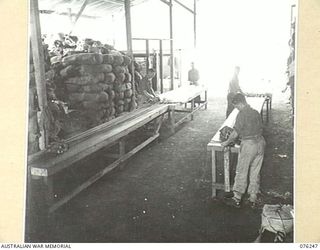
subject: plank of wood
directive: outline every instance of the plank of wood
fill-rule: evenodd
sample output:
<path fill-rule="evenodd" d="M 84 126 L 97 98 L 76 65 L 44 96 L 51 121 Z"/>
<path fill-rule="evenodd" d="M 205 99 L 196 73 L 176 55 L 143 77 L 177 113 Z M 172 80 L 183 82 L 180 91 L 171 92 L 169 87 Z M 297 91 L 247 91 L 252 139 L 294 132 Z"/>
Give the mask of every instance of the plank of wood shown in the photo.
<path fill-rule="evenodd" d="M 134 119 L 142 114 L 152 110 L 159 106 L 160 105 L 144 105 L 144 106 L 131 112 L 124 115 L 116 118 L 106 123 L 97 126 L 82 133 L 80 133 L 63 141 L 64 143 L 68 144 L 69 148 L 70 148 L 79 143 L 86 140 L 90 137 L 98 133 L 102 133 L 126 121 L 130 121 L 130 120 Z M 36 161 L 37 161 L 41 158 L 46 154 L 48 154 L 48 151 L 44 150 L 28 156 L 28 163 L 31 164 Z M 161 104 L 161 106 L 165 107 L 167 106 L 168 108 L 168 104 Z"/>
<path fill-rule="evenodd" d="M 168 106 L 160 106 L 155 107 L 155 109 L 148 112 L 147 113 L 127 122 L 117 125 L 119 126 L 114 127 L 108 131 L 104 131 L 103 133 L 98 133 L 84 141 L 83 141 L 71 148 L 63 154 L 57 156 L 50 154 L 46 154 L 41 158 L 37 161 L 30 164 L 33 174 L 37 174 L 36 169 L 47 169 L 41 174 L 52 175 L 71 165 L 72 164 L 81 159 L 118 140 L 131 132 L 144 125 L 152 120 L 168 111 Z"/>
<path fill-rule="evenodd" d="M 74 197 L 82 191 L 87 188 L 106 174 L 114 169 L 122 163 L 138 152 L 157 138 L 159 137 L 159 133 L 158 133 L 153 136 L 149 138 L 145 141 L 121 157 L 93 176 L 88 180 L 80 185 L 67 195 L 65 196 L 49 208 L 49 213 L 55 212 L 54 211 Z"/>
<path fill-rule="evenodd" d="M 179 103 L 183 104 L 187 103 L 192 100 L 196 97 L 200 95 L 207 90 L 206 89 L 206 88 L 199 86 L 191 85 L 187 85 L 171 91 L 169 91 L 159 95 L 160 99 L 161 100 L 166 103 Z"/>

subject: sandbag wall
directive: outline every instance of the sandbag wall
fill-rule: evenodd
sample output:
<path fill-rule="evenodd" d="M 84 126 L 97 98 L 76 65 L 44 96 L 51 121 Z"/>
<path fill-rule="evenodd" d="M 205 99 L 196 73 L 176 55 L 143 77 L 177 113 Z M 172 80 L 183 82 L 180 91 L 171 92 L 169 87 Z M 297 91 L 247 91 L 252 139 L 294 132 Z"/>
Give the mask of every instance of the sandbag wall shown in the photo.
<path fill-rule="evenodd" d="M 132 77 L 127 66 L 131 63 L 131 58 L 118 52 L 110 54 L 88 53 L 79 53 L 64 57 L 62 60 L 62 67 L 59 71 L 61 82 L 57 85 L 56 94 L 60 93 L 58 98 L 66 102 L 69 109 L 78 112 L 78 116 L 84 117 L 88 123 L 88 128 L 93 127 L 105 122 L 109 121 L 125 112 L 129 112 L 133 110 L 137 107 L 132 88 Z"/>

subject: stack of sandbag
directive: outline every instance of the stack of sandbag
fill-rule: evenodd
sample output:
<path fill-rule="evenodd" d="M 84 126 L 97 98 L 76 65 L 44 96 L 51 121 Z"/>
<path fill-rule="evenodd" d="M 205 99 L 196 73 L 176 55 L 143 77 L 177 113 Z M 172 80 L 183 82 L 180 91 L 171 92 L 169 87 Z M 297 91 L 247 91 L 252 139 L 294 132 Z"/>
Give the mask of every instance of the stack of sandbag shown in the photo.
<path fill-rule="evenodd" d="M 67 56 L 62 59 L 63 68 L 59 71 L 62 78 L 65 96 L 63 99 L 67 102 L 69 109 L 77 111 L 80 115 L 85 117 L 89 123 L 87 127 L 93 127 L 107 121 L 111 120 L 125 111 L 130 111 L 136 108 L 136 104 L 133 99 L 133 95 L 131 83 L 131 74 L 129 74 L 128 67 L 130 61 L 129 57 L 116 52 L 111 54 L 87 53 L 80 53 Z"/>
<path fill-rule="evenodd" d="M 116 115 L 119 115 L 124 112 L 129 112 L 137 108 L 137 104 L 133 96 L 132 83 L 132 76 L 129 71 L 128 66 L 131 62 L 131 59 L 127 56 L 123 56 L 119 53 L 114 53 L 113 56 L 114 59 L 113 64 L 113 74 L 115 75 L 115 79 L 113 83 L 113 89 L 115 93 L 115 97 L 114 102 L 115 107 Z"/>

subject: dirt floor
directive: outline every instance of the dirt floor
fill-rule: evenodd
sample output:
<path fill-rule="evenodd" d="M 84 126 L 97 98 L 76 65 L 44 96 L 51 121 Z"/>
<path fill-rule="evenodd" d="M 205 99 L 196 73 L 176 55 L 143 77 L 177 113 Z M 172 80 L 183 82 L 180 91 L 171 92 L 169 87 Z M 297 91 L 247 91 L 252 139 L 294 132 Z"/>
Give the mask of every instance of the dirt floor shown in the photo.
<path fill-rule="evenodd" d="M 211 199 L 211 177 L 210 158 L 206 151 L 206 146 L 225 119 L 226 100 L 222 98 L 213 98 L 209 100 L 208 110 L 202 110 L 196 113 L 194 121 L 185 122 L 172 136 L 166 130 L 166 125 L 161 129 L 163 133 L 159 139 L 127 161 L 124 167 L 117 169 L 103 178 L 81 193 L 64 206 L 55 212 L 53 222 L 48 229 L 49 233 L 44 238 L 35 233 L 29 237 L 29 241 L 68 242 L 252 242 L 257 236 L 261 221 L 261 210 L 253 210 L 247 206 L 239 209 L 227 207 L 220 201 L 223 193 L 219 191 L 217 199 Z M 293 137 L 292 124 L 289 105 L 283 102 L 279 103 L 274 102 L 269 123 L 265 125 L 264 135 L 267 142 L 264 164 L 261 175 L 261 182 L 262 198 L 265 203 L 272 204 L 292 204 L 293 196 Z M 103 160 L 101 156 L 88 164 L 95 165 L 102 164 Z M 222 169 L 218 169 L 218 176 L 222 178 Z"/>

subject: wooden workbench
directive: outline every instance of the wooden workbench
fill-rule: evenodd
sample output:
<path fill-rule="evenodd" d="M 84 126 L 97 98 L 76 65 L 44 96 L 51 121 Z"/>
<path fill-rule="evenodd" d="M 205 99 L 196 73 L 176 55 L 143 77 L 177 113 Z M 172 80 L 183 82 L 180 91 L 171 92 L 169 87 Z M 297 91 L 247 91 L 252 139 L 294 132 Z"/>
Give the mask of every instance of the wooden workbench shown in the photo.
<path fill-rule="evenodd" d="M 159 95 L 161 102 L 170 104 L 169 120 L 170 120 L 172 133 L 174 133 L 176 127 L 178 126 L 190 117 L 191 120 L 193 120 L 193 114 L 197 111 L 203 107 L 207 110 L 207 88 L 202 86 L 188 85 Z M 176 121 L 175 116 L 175 112 L 186 113 L 180 120 Z M 196 98 L 200 95 L 200 101 L 196 102 Z M 201 100 L 201 95 L 204 94 L 204 100 Z M 187 107 L 188 104 L 190 104 L 190 108 Z"/>
<path fill-rule="evenodd" d="M 237 145 L 226 148 L 229 150 L 225 150 L 221 145 L 220 136 L 220 129 L 226 126 L 233 128 L 239 111 L 238 109 L 234 109 L 218 130 L 211 140 L 207 145 L 207 151 L 211 153 L 212 182 L 212 197 L 216 196 L 216 189 L 223 190 L 226 192 L 230 192 L 230 167 L 229 165 L 230 153 L 238 153 L 241 146 Z M 256 110 L 263 115 L 263 108 L 267 103 L 266 107 L 270 105 L 267 102 L 267 97 L 246 97 L 247 102 L 252 108 Z M 223 152 L 224 156 L 223 166 L 224 172 L 224 184 L 217 183 L 216 172 L 216 152 Z M 268 119 L 269 113 L 267 113 L 267 121 Z"/>
<path fill-rule="evenodd" d="M 44 202 L 42 207 L 47 208 L 48 214 L 54 211 L 106 174 L 115 168 L 154 140 L 159 136 L 159 130 L 164 116 L 169 110 L 169 104 L 156 104 L 142 107 L 125 115 L 73 137 L 64 142 L 68 144 L 69 148 L 66 152 L 57 155 L 46 150 L 29 157 L 28 162 L 28 172 L 31 183 L 29 181 L 31 191 L 39 193 L 40 189 L 42 196 L 40 202 Z M 101 149 L 115 144 L 119 144 L 119 153 L 116 157 L 116 160 L 84 182 L 69 193 L 60 198 L 55 195 L 53 191 L 53 176 L 61 171 L 70 167 L 75 163 Z M 126 153 L 125 140 L 125 136 L 152 121 L 156 121 L 153 129 L 148 139 Z"/>

